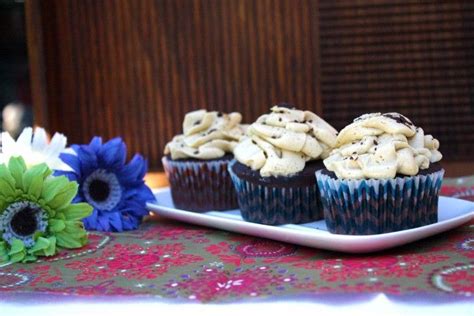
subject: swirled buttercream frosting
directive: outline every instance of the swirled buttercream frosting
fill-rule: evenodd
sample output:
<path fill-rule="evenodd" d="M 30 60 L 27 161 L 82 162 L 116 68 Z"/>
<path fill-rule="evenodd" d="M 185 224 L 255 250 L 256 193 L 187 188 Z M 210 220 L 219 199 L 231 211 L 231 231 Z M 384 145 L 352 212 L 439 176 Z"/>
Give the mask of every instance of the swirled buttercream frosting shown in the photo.
<path fill-rule="evenodd" d="M 422 128 L 416 126 L 406 117 L 398 113 L 372 113 L 362 115 L 354 120 L 354 122 L 342 129 L 336 139 L 336 147 L 324 161 L 326 168 L 335 173 L 338 178 L 347 179 L 385 179 L 394 178 L 398 175 L 412 176 L 418 174 L 419 170 L 428 168 L 430 164 L 441 160 L 442 155 L 439 151 L 439 141 L 430 135 L 426 135 Z"/>
<path fill-rule="evenodd" d="M 314 113 L 281 106 L 273 106 L 269 114 L 262 115 L 252 124 L 247 128 L 246 135 L 234 149 L 235 159 L 254 170 L 259 170 L 261 177 L 274 176 L 290 176 L 304 170 L 306 161 L 325 158 L 336 144 L 337 131 L 329 124 Z"/>
<path fill-rule="evenodd" d="M 174 137 L 165 147 L 165 155 L 170 155 L 171 159 L 191 159 L 208 160 L 222 158 L 226 153 L 231 153 L 244 133 L 244 129 L 240 124 L 242 117 L 240 113 L 235 112 L 227 114 L 214 111 L 198 110 L 186 114 L 183 123 L 183 133 Z"/>

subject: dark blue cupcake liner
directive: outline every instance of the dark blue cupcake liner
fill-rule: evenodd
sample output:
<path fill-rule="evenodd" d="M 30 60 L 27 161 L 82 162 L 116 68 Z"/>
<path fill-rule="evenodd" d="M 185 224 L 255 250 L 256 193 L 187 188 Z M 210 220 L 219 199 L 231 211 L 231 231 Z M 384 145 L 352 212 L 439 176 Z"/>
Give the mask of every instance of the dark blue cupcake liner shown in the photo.
<path fill-rule="evenodd" d="M 229 159 L 204 161 L 174 160 L 169 159 L 165 156 L 162 160 L 164 168 L 170 184 L 171 193 L 174 205 L 178 209 L 188 210 L 198 212 L 205 212 L 215 210 L 226 210 L 238 208 L 236 193 L 230 176 L 227 167 L 230 161 Z"/>
<path fill-rule="evenodd" d="M 329 232 L 338 234 L 363 235 L 387 233 L 423 226 L 437 222 L 438 199 L 444 173 L 444 169 L 431 174 L 380 180 L 375 179 L 361 180 L 336 179 L 324 174 L 320 171 L 316 172 L 316 176 L 323 206 L 325 219 Z"/>
<path fill-rule="evenodd" d="M 314 185 L 294 187 L 275 187 L 270 184 L 257 184 L 238 177 L 233 171 L 232 166 L 237 162 L 234 160 L 229 164 L 228 169 L 233 181 L 237 193 L 237 197 L 242 217 L 246 221 L 270 225 L 275 225 L 304 223 L 323 219 L 323 214 L 322 207 L 319 196 L 319 192 L 315 181 Z"/>

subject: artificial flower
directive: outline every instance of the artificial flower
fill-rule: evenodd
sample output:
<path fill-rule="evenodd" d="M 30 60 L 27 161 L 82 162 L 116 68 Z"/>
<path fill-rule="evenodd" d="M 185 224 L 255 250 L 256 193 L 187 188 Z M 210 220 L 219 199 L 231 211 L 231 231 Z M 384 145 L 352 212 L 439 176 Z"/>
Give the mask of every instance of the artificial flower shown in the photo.
<path fill-rule="evenodd" d="M 85 227 L 92 230 L 107 231 L 120 231 L 136 229 L 142 220 L 143 216 L 147 215 L 146 202 L 154 199 L 152 192 L 145 184 L 143 179 L 147 171 L 147 163 L 141 155 L 136 155 L 126 164 L 126 146 L 121 138 L 115 138 L 103 144 L 101 137 L 94 137 L 88 145 L 71 145 L 76 154 L 63 153 L 60 157 L 74 170 L 70 172 L 60 172 L 79 184 L 79 191 L 75 201 L 85 201 L 94 207 L 92 215 L 84 220 Z"/>
<path fill-rule="evenodd" d="M 77 193 L 78 184 L 70 181 L 64 176 L 55 177 L 51 176 L 53 171 L 44 163 L 27 168 L 22 157 L 11 157 L 8 164 L 0 164 L 0 261 L 23 262 L 35 261 L 38 256 L 50 256 L 56 253 L 58 247 L 67 248 L 79 248 L 87 244 L 87 233 L 81 220 L 91 214 L 93 208 L 86 203 L 71 204 Z"/>
<path fill-rule="evenodd" d="M 22 156 L 28 167 L 42 163 L 46 163 L 50 169 L 57 170 L 71 171 L 70 167 L 59 158 L 60 153 L 66 151 L 67 138 L 62 134 L 56 132 L 49 143 L 46 131 L 42 128 L 36 128 L 33 134 L 32 127 L 27 127 L 22 132 L 16 141 L 11 136 L 8 132 L 2 132 L 1 137 L 2 151 L 0 154 L 0 163 L 8 163 L 11 157 L 15 157 Z"/>

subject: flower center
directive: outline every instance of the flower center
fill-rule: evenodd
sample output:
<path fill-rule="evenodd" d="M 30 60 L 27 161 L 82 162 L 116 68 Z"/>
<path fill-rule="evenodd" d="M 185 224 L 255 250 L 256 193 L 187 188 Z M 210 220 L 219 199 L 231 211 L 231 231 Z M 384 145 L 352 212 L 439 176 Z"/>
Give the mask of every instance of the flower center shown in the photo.
<path fill-rule="evenodd" d="M 92 198 L 96 201 L 100 202 L 105 201 L 108 197 L 110 193 L 110 188 L 108 183 L 99 179 L 92 180 L 89 189 L 89 193 Z"/>
<path fill-rule="evenodd" d="M 29 201 L 17 201 L 9 205 L 0 216 L 0 232 L 5 241 L 11 244 L 13 239 L 17 239 L 22 240 L 26 247 L 30 247 L 34 245 L 35 242 L 33 237 L 36 232 L 45 232 L 48 225 L 47 216 L 47 212 L 43 210 L 40 206 L 33 202 Z"/>
<path fill-rule="evenodd" d="M 87 202 L 97 209 L 104 210 L 113 210 L 118 205 L 121 200 L 122 194 L 122 190 L 120 184 L 116 175 L 103 169 L 97 169 L 87 177 L 83 183 L 83 187 L 82 189 Z"/>
<path fill-rule="evenodd" d="M 37 220 L 36 215 L 37 209 L 33 209 L 29 206 L 27 206 L 15 214 L 11 220 L 10 225 L 11 228 L 14 233 L 20 236 L 25 236 L 32 235 L 36 231 L 37 225 Z"/>

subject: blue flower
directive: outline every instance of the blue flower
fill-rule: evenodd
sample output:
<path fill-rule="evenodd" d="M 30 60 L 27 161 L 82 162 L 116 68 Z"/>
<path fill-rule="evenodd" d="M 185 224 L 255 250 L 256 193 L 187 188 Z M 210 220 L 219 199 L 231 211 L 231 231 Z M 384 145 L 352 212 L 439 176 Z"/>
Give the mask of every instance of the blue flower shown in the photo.
<path fill-rule="evenodd" d="M 76 154 L 62 153 L 60 158 L 74 170 L 72 171 L 57 171 L 55 175 L 66 175 L 70 180 L 79 182 L 79 190 L 74 202 L 84 201 L 92 205 L 94 209 L 92 214 L 84 220 L 85 227 L 90 230 L 109 231 L 120 231 L 136 229 L 144 216 L 148 214 L 145 203 L 154 199 L 152 192 L 145 184 L 143 179 L 147 171 L 147 163 L 141 155 L 136 155 L 126 164 L 126 146 L 121 138 L 115 138 L 103 144 L 101 137 L 94 137 L 88 145 L 71 145 Z"/>

